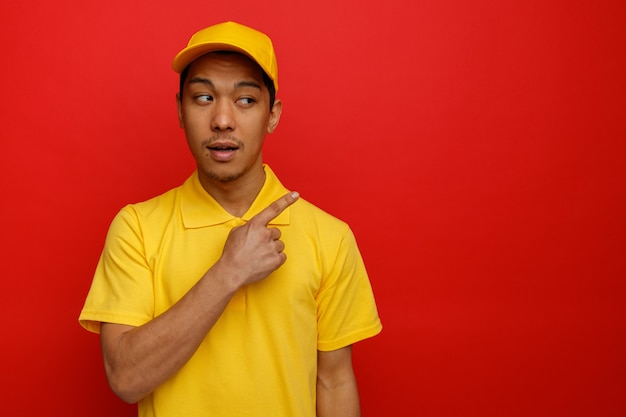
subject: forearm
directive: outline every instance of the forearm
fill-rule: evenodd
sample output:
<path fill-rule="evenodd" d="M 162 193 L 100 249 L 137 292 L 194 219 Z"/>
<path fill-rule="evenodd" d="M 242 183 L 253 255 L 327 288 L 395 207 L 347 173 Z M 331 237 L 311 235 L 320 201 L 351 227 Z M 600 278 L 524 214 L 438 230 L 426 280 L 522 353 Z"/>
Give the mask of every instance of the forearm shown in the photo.
<path fill-rule="evenodd" d="M 360 417 L 360 405 L 358 391 L 355 378 L 336 386 L 327 386 L 319 380 L 317 384 L 317 417 Z"/>
<path fill-rule="evenodd" d="M 218 268 L 212 268 L 182 299 L 166 312 L 142 326 L 136 328 L 125 326 L 103 324 L 101 337 L 105 367 L 110 386 L 115 393 L 126 402 L 134 403 L 149 394 L 167 379 L 174 374 L 190 359 L 220 316 L 237 289 Z"/>
<path fill-rule="evenodd" d="M 350 345 L 333 351 L 318 351 L 317 395 L 317 417 L 360 417 L 360 404 L 357 383 L 352 366 L 352 349 Z"/>
<path fill-rule="evenodd" d="M 239 288 L 264 279 L 285 262 L 284 245 L 280 238 L 280 229 L 267 227 L 268 223 L 299 198 L 298 193 L 287 193 L 255 216 L 244 225 L 232 228 L 225 243 L 222 255 L 215 265 L 204 275 L 192 289 L 171 308 L 145 325 L 136 328 L 115 324 L 103 324 L 101 337 L 105 367 L 110 386 L 116 394 L 126 402 L 136 402 L 150 393 L 187 363 L 222 314 L 231 298 Z"/>

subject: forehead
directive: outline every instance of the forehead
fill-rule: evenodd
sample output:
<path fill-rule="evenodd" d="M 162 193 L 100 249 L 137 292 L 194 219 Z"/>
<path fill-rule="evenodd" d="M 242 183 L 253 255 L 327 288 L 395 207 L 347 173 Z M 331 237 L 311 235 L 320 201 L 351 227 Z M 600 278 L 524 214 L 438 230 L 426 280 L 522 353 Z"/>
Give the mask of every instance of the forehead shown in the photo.
<path fill-rule="evenodd" d="M 263 77 L 263 72 L 259 65 L 247 56 L 236 52 L 226 51 L 213 52 L 203 55 L 192 62 L 189 68 L 189 76 L 205 75 L 213 77 L 244 78 L 252 78 L 262 83 Z"/>

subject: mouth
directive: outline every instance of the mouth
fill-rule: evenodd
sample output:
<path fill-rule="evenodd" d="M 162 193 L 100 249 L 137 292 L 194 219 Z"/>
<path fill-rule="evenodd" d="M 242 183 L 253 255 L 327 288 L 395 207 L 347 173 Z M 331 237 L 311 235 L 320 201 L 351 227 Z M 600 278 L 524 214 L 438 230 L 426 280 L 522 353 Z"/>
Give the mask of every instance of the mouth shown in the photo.
<path fill-rule="evenodd" d="M 223 152 L 234 151 L 240 148 L 236 146 L 208 146 L 207 149 L 211 150 L 209 151 Z"/>
<path fill-rule="evenodd" d="M 239 145 L 233 142 L 227 141 L 220 141 L 218 142 L 214 142 L 206 146 L 206 148 L 213 159 L 219 162 L 226 162 L 232 159 L 237 151 L 241 148 Z"/>

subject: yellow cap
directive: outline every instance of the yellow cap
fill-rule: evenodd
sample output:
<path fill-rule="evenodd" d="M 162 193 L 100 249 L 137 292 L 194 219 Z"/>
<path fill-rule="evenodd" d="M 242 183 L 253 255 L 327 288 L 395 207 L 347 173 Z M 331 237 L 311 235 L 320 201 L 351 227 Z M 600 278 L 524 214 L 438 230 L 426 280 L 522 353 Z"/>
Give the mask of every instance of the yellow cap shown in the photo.
<path fill-rule="evenodd" d="M 271 40 L 267 35 L 249 27 L 230 21 L 211 26 L 196 32 L 189 41 L 187 46 L 177 54 L 172 63 L 172 67 L 176 72 L 180 73 L 195 59 L 209 52 L 226 50 L 240 52 L 254 60 L 265 72 L 273 82 L 276 91 L 278 91 L 278 74 L 276 57 Z"/>

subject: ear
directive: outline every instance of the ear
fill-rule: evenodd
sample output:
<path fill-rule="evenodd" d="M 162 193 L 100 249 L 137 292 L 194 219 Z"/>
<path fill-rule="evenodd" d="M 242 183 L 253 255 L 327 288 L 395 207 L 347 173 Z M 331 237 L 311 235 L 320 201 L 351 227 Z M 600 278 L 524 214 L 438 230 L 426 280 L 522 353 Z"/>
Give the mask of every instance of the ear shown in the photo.
<path fill-rule="evenodd" d="M 179 123 L 180 128 L 184 128 L 183 114 L 182 105 L 180 94 L 181 93 L 176 93 L 176 98 L 177 108 Z"/>
<path fill-rule="evenodd" d="M 271 134 L 275 130 L 278 125 L 282 111 L 282 103 L 280 100 L 276 99 L 273 107 L 270 112 L 270 115 L 268 123 L 267 132 Z"/>

